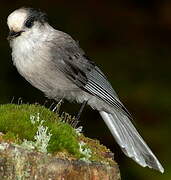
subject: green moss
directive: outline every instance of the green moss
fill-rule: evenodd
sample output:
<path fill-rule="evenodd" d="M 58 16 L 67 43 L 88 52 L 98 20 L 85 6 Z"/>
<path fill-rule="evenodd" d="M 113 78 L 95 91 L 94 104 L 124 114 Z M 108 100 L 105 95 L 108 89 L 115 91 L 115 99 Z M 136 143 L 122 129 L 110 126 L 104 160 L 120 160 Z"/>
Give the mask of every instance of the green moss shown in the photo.
<path fill-rule="evenodd" d="M 55 113 L 44 107 L 39 105 L 31 105 L 25 104 L 19 105 L 11 104 L 7 104 L 5 105 L 0 105 L 0 132 L 4 133 L 5 135 L 5 139 L 10 139 L 8 140 L 14 139 L 18 141 L 18 139 L 23 140 L 25 139 L 29 141 L 35 141 L 34 137 L 37 131 L 38 123 L 33 124 L 32 122 L 31 124 L 30 116 L 36 116 L 38 112 L 39 114 L 40 120 L 44 120 L 43 125 L 48 127 L 49 131 L 52 135 L 48 146 L 48 152 L 54 153 L 53 152 L 66 150 L 77 157 L 80 157 L 81 155 L 79 151 L 79 147 L 78 143 L 77 136 L 74 129 L 68 124 L 61 121 L 60 117 Z"/>
<path fill-rule="evenodd" d="M 36 113 L 40 113 L 40 118 L 46 119 L 46 118 L 50 120 L 53 117 L 53 119 L 57 119 L 58 117 L 53 116 L 51 111 L 41 106 L 37 105 L 29 105 L 25 104 L 21 105 L 9 104 L 5 104 L 7 105 L 0 105 L 0 131 L 6 134 L 10 132 L 17 135 L 21 140 L 25 139 L 29 140 L 33 140 L 35 134 L 37 130 L 37 126 L 33 125 L 30 120 L 30 115 L 36 115 Z"/>
<path fill-rule="evenodd" d="M 91 161 L 99 162 L 111 165 L 115 164 L 115 161 L 113 161 L 113 153 L 111 153 L 111 151 L 104 146 L 100 144 L 101 143 L 97 140 L 95 140 L 85 137 L 82 133 L 81 136 L 80 135 L 79 140 L 85 142 L 88 149 L 89 148 L 91 151 L 91 157 L 88 159 Z"/>
<path fill-rule="evenodd" d="M 51 152 L 59 151 L 63 151 L 63 150 L 67 149 L 68 152 L 72 154 L 77 154 L 78 156 L 82 155 L 79 153 L 79 147 L 78 143 L 77 136 L 74 129 L 68 124 L 64 123 L 59 123 L 58 126 L 55 126 L 51 127 L 51 133 L 53 134 L 49 143 L 48 150 Z"/>
<path fill-rule="evenodd" d="M 19 143 L 20 141 L 17 135 L 12 132 L 8 131 L 4 136 L 3 134 L 3 139 L 9 141 L 10 142 L 14 142 Z"/>
<path fill-rule="evenodd" d="M 73 118 L 69 115 L 63 114 L 61 118 L 57 113 L 51 111 L 43 106 L 38 105 L 20 104 L 22 105 L 10 104 L 0 105 L 0 130 L 3 134 L 3 140 L 5 140 L 23 145 L 23 143 L 28 147 L 32 147 L 36 144 L 36 140 L 35 135 L 37 135 L 39 126 L 42 126 L 46 132 L 44 137 L 50 137 L 50 140 L 48 141 L 47 152 L 53 153 L 57 155 L 57 154 L 68 157 L 72 159 L 77 158 L 87 161 L 94 161 L 112 164 L 113 162 L 109 156 L 110 152 L 107 148 L 102 145 L 100 145 L 98 141 L 94 140 L 84 137 L 84 135 L 79 133 L 70 125 L 67 122 L 73 123 Z M 81 147 L 81 143 L 86 145 L 82 146 Z M 41 152 L 46 152 L 45 150 Z"/>

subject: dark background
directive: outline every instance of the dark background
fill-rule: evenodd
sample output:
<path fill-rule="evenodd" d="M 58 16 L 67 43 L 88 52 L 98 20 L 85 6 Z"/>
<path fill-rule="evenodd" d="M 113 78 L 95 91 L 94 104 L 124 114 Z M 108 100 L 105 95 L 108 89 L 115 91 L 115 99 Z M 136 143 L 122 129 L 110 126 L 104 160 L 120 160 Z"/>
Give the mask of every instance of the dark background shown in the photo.
<path fill-rule="evenodd" d="M 98 139 L 115 153 L 115 157 L 120 167 L 122 179 L 139 180 L 153 180 L 167 180 L 171 179 L 171 140 L 169 130 L 171 130 L 171 94 L 170 90 L 171 86 L 171 74 L 170 76 L 171 65 L 171 1 L 167 0 L 157 1 L 159 0 L 123 0 L 103 1 L 99 0 L 75 1 L 54 0 L 42 1 L 29 0 L 25 1 L 19 0 L 1 0 L 0 9 L 0 49 L 1 53 L 0 64 L 0 103 L 10 103 L 13 97 L 15 104 L 21 96 L 23 102 L 35 103 L 36 102 L 43 104 L 46 100 L 42 93 L 33 87 L 20 76 L 12 64 L 9 46 L 6 37 L 8 33 L 8 29 L 6 25 L 6 18 L 13 10 L 22 6 L 39 8 L 47 12 L 50 22 L 53 26 L 70 34 L 74 39 L 79 40 L 81 46 L 87 54 L 92 59 L 98 64 L 105 73 L 121 99 L 134 117 L 136 125 L 139 131 L 163 165 L 165 169 L 165 173 L 163 175 L 147 168 L 142 168 L 124 155 L 116 144 L 109 131 L 106 127 L 98 113 L 88 108 L 83 113 L 80 124 L 84 126 L 84 133 L 89 137 Z M 79 105 L 66 103 L 62 107 L 63 110 L 75 115 L 79 109 Z"/>

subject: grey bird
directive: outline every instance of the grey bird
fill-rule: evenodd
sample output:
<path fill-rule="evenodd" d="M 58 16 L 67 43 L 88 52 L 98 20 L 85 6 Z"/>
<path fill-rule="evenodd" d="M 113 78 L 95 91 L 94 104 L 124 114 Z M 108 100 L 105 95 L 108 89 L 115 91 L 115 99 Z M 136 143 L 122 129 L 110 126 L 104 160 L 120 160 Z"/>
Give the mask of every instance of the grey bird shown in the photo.
<path fill-rule="evenodd" d="M 119 99 L 116 93 L 101 70 L 97 67 L 93 61 L 89 60 L 82 49 L 81 49 L 76 41 L 69 35 L 61 31 L 55 29 L 49 25 L 46 14 L 38 10 L 30 8 L 20 8 L 11 13 L 8 17 L 7 22 L 10 32 L 8 37 L 12 51 L 12 60 L 18 71 L 23 77 L 35 87 L 39 89 L 49 98 L 57 100 L 64 98 L 70 101 L 75 101 L 79 103 L 87 104 L 99 112 L 112 134 L 124 153 L 135 161 L 141 166 L 156 169 L 163 173 L 164 171 L 163 167 L 139 134 L 131 122 L 131 116 Z"/>

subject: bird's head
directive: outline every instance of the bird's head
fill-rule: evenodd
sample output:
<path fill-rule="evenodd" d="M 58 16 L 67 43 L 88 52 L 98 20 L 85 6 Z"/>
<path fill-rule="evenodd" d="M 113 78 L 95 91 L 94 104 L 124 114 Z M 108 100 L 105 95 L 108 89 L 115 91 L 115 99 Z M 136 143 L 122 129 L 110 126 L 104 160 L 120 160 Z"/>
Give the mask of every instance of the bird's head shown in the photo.
<path fill-rule="evenodd" d="M 16 10 L 9 15 L 7 19 L 7 23 L 10 31 L 9 33 L 8 40 L 12 40 L 18 38 L 16 37 L 22 36 L 22 35 L 31 33 L 31 32 L 45 24 L 47 22 L 47 18 L 46 14 L 38 10 L 36 10 L 32 8 L 21 8 Z"/>

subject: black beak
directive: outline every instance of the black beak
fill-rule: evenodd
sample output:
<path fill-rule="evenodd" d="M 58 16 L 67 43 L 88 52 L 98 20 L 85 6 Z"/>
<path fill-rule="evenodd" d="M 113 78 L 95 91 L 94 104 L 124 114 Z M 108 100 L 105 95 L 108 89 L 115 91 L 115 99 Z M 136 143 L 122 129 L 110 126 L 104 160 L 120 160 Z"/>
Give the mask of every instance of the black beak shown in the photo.
<path fill-rule="evenodd" d="M 20 36 L 22 32 L 25 32 L 23 31 L 14 32 L 16 31 L 10 31 L 8 36 L 7 39 L 10 40 L 14 39 L 16 37 Z"/>

